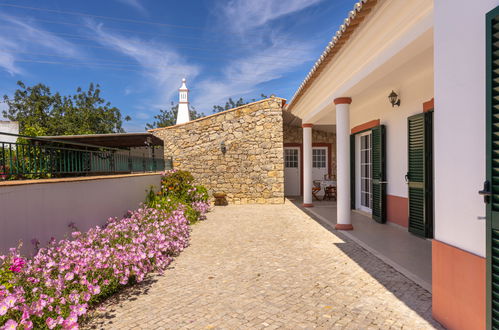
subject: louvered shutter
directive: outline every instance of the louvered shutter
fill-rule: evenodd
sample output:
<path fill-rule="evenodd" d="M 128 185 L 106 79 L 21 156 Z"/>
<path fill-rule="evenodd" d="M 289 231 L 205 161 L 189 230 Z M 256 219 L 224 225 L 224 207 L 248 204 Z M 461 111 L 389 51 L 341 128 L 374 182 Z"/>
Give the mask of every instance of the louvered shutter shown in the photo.
<path fill-rule="evenodd" d="M 372 128 L 372 200 L 372 216 L 375 221 L 382 223 L 386 223 L 386 168 L 385 155 L 386 151 L 385 134 L 385 126 L 383 125 Z"/>
<path fill-rule="evenodd" d="M 409 231 L 414 234 L 423 237 L 432 237 L 433 229 L 433 202 L 432 189 L 433 191 L 432 176 L 433 169 L 432 162 L 432 122 L 433 112 L 427 112 L 408 117 L 408 175 L 409 215 Z"/>
<path fill-rule="evenodd" d="M 486 125 L 487 151 L 486 161 L 487 165 L 487 179 L 491 194 L 487 204 L 487 319 L 487 328 L 492 329 L 499 329 L 499 6 L 487 14 L 486 21 L 487 25 L 486 30 L 487 46 L 486 53 L 487 57 L 486 72 L 487 94 L 486 100 L 487 104 Z"/>

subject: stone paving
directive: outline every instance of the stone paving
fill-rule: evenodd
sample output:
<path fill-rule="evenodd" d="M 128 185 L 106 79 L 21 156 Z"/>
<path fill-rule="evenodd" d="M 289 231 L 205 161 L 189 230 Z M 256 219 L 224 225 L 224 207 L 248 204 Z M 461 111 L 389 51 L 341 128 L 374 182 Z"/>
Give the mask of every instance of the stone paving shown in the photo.
<path fill-rule="evenodd" d="M 357 329 L 428 329 L 441 327 L 431 318 L 431 294 L 337 232 L 331 233 L 288 201 L 285 205 L 234 205 L 217 208 L 209 214 L 208 220 L 193 226 L 191 246 L 185 250 L 162 276 L 152 276 L 144 283 L 127 290 L 98 309 L 94 319 L 84 328 L 123 329 L 274 329 L 281 328 L 292 329 L 311 328 L 330 329 L 334 328 Z"/>

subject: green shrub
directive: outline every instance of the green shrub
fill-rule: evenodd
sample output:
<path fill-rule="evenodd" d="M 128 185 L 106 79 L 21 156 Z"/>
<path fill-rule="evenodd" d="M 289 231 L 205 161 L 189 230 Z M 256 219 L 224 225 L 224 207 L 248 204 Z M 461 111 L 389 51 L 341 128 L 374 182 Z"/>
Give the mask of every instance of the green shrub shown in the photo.
<path fill-rule="evenodd" d="M 189 196 L 189 190 L 193 188 L 194 177 L 190 173 L 186 171 L 177 170 L 173 170 L 165 173 L 161 181 L 161 194 L 165 196 L 173 195 L 179 198 L 187 200 Z"/>
<path fill-rule="evenodd" d="M 188 171 L 172 170 L 164 173 L 161 182 L 160 190 L 156 193 L 152 186 L 147 197 L 146 203 L 148 206 L 164 210 L 168 212 L 177 209 L 182 209 L 187 219 L 192 224 L 204 218 L 204 214 L 209 210 L 209 197 L 207 189 L 201 185 L 193 185 L 194 178 Z"/>

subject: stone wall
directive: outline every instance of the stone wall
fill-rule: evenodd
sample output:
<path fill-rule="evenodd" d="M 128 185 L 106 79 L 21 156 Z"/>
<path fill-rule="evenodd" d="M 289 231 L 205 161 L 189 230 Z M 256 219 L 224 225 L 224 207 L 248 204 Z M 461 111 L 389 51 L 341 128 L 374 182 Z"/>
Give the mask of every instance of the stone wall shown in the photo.
<path fill-rule="evenodd" d="M 239 204 L 260 203 L 284 203 L 283 136 L 282 106 L 285 100 L 278 98 L 269 98 L 183 124 L 160 129 L 150 130 L 164 141 L 165 157 L 173 156 L 174 168 L 190 171 L 194 176 L 199 184 L 205 185 L 211 193 L 216 192 L 223 192 L 227 194 L 229 203 Z M 225 143 L 227 150 L 225 156 L 221 151 L 221 141 Z"/>
<path fill-rule="evenodd" d="M 334 178 L 336 178 L 336 137 L 335 133 L 323 131 L 312 127 L 312 143 L 331 143 L 331 154 L 330 161 L 331 172 Z M 283 131 L 283 139 L 284 143 L 296 143 L 303 144 L 303 130 L 301 127 L 289 126 L 284 126 Z"/>

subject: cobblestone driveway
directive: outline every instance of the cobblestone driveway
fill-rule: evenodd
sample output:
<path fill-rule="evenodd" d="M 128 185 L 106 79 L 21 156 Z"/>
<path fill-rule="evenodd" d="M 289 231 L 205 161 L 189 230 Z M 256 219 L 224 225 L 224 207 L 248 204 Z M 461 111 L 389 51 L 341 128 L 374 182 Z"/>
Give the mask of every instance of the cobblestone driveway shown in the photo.
<path fill-rule="evenodd" d="M 193 226 L 191 245 L 176 260 L 164 275 L 150 278 L 146 283 L 124 293 L 115 303 L 110 302 L 87 327 L 111 329 L 210 329 L 305 328 L 390 329 L 394 328 L 423 329 L 439 327 L 431 318 L 431 295 L 408 279 L 354 243 L 329 232 L 288 201 L 285 205 L 252 205 L 219 207 L 209 214 L 208 220 Z"/>

